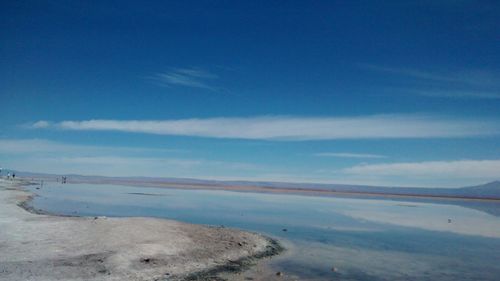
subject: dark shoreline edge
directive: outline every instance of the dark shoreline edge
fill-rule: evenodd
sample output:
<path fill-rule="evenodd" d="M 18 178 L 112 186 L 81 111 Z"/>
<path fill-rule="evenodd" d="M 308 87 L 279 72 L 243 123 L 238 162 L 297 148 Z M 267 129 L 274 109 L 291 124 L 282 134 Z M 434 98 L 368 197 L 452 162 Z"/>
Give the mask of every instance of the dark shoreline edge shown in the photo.
<path fill-rule="evenodd" d="M 86 216 L 71 215 L 67 215 L 54 213 L 42 210 L 43 209 L 38 209 L 34 208 L 31 204 L 31 201 L 38 195 L 29 195 L 25 200 L 17 203 L 17 206 L 21 207 L 21 208 L 30 213 L 38 215 L 44 215 L 58 217 L 80 217 L 84 218 Z"/>
<path fill-rule="evenodd" d="M 269 258 L 278 255 L 286 250 L 277 240 L 264 236 L 263 237 L 267 240 L 269 245 L 266 246 L 266 250 L 247 257 L 241 258 L 237 260 L 233 261 L 229 260 L 226 264 L 216 266 L 216 267 L 198 272 L 193 273 L 179 280 L 182 281 L 203 281 L 207 280 L 214 281 L 227 281 L 227 279 L 221 278 L 218 274 L 227 273 L 236 274 L 244 271 L 255 265 L 260 259 Z"/>
<path fill-rule="evenodd" d="M 270 258 L 280 254 L 286 250 L 277 240 L 264 236 L 263 236 L 270 244 L 266 246 L 266 250 L 247 257 L 241 258 L 234 261 L 230 260 L 225 264 L 220 265 L 204 270 L 197 272 L 192 273 L 181 279 L 177 279 L 180 281 L 228 281 L 218 275 L 224 273 L 236 274 L 240 273 L 248 269 L 256 264 L 259 260 L 266 258 Z"/>
<path fill-rule="evenodd" d="M 228 281 L 218 275 L 225 273 L 236 274 L 244 271 L 257 264 L 258 261 L 265 258 L 270 258 L 278 255 L 282 253 L 286 250 L 277 240 L 261 234 L 256 233 L 267 240 L 268 244 L 265 250 L 252 255 L 235 260 L 229 260 L 224 264 L 218 265 L 207 269 L 192 273 L 186 276 L 177 278 L 172 276 L 167 280 L 178 281 Z M 25 188 L 29 185 L 35 184 L 31 182 L 21 182 L 14 185 L 17 187 L 12 189 L 18 190 L 20 189 L 30 194 L 24 200 L 20 200 L 16 205 L 30 213 L 38 215 L 45 215 L 59 217 L 87 218 L 86 216 L 70 215 L 65 215 L 49 212 L 35 208 L 30 204 L 37 195 Z M 219 227 L 217 226 L 211 226 L 207 225 L 206 227 Z"/>

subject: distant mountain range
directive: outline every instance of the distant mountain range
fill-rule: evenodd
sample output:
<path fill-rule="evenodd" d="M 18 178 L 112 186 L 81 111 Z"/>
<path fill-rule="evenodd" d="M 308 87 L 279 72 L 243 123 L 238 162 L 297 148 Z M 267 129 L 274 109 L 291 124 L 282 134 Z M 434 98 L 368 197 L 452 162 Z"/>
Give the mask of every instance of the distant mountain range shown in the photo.
<path fill-rule="evenodd" d="M 452 197 L 492 198 L 496 198 L 500 199 L 500 181 L 494 181 L 485 184 L 458 188 L 432 188 L 410 187 L 390 187 L 376 186 L 356 185 L 334 184 L 293 183 L 269 182 L 223 182 L 218 184 L 232 185 L 255 186 L 274 188 L 302 189 L 315 190 L 324 190 L 338 192 L 354 193 L 381 194 L 427 196 Z"/>
<path fill-rule="evenodd" d="M 329 192 L 380 195 L 443 197 L 480 198 L 500 199 L 500 181 L 495 181 L 481 185 L 458 188 L 430 188 L 408 187 L 392 187 L 357 185 L 333 184 L 301 183 L 272 182 L 244 181 L 229 181 L 207 180 L 184 178 L 133 177 L 110 177 L 96 176 L 66 175 L 71 183 L 72 182 L 104 183 L 115 184 L 141 185 L 146 186 L 182 186 L 194 188 L 224 188 L 240 190 L 252 190 L 252 188 L 257 188 L 261 191 L 276 191 L 319 192 Z M 22 177 L 51 180 L 55 180 L 62 175 L 36 173 L 16 171 L 17 175 Z"/>
<path fill-rule="evenodd" d="M 500 181 L 495 181 L 481 185 L 462 188 L 461 187 L 458 191 L 462 192 L 462 194 L 465 194 L 469 196 L 482 197 L 487 196 L 489 197 L 500 198 Z"/>

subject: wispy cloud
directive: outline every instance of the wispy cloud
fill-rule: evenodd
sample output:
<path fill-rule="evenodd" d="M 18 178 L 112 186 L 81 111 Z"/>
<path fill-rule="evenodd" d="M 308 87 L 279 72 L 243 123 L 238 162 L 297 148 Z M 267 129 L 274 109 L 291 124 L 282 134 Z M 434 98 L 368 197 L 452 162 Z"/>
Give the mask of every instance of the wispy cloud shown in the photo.
<path fill-rule="evenodd" d="M 0 154 L 36 154 L 38 153 L 56 155 L 60 154 L 77 153 L 81 155 L 98 154 L 102 155 L 105 154 L 137 154 L 152 153 L 158 155 L 164 153 L 180 153 L 187 152 L 186 150 L 174 149 L 153 148 L 135 147 L 102 146 L 83 145 L 62 143 L 43 139 L 0 139 Z M 35 126 L 37 128 L 41 128 L 36 126 Z"/>
<path fill-rule="evenodd" d="M 263 168 L 256 164 L 243 162 L 221 161 L 207 159 L 175 156 L 171 154 L 179 150 L 170 149 L 135 147 L 124 147 L 92 146 L 66 143 L 40 139 L 0 139 L 0 153 L 1 165 L 6 168 L 27 171 L 53 173 L 59 174 L 69 173 L 91 175 L 122 176 L 187 177 L 195 177 L 222 176 L 229 172 L 237 176 L 250 171 L 257 171 Z"/>
<path fill-rule="evenodd" d="M 343 169 L 343 173 L 367 176 L 377 176 L 422 177 L 434 178 L 438 177 L 443 178 L 468 178 L 491 179 L 500 179 L 500 160 L 458 160 L 456 161 L 438 161 L 416 162 L 389 163 L 383 164 L 369 164 L 359 165 Z"/>
<path fill-rule="evenodd" d="M 474 99 L 500 99 L 500 73 L 491 71 L 479 70 L 437 71 L 432 71 L 408 68 L 400 68 L 383 66 L 368 64 L 357 64 L 361 68 L 375 72 L 387 74 L 392 78 L 397 77 L 409 78 L 412 80 L 402 80 L 407 83 L 407 88 L 391 89 L 391 92 L 395 90 L 418 95 L 437 98 Z M 398 82 L 402 82 L 399 78 Z"/>
<path fill-rule="evenodd" d="M 481 70 L 453 71 L 455 72 L 442 72 L 422 70 L 418 69 L 390 67 L 370 64 L 358 64 L 358 66 L 364 69 L 391 74 L 409 77 L 422 80 L 441 82 L 448 82 L 466 84 L 473 86 L 499 86 L 499 74 Z"/>
<path fill-rule="evenodd" d="M 408 91 L 416 94 L 424 96 L 433 97 L 452 98 L 467 99 L 479 98 L 486 99 L 500 99 L 500 90 L 497 92 L 490 91 L 486 91 L 478 90 L 480 91 L 465 90 L 461 91 L 453 90 L 414 90 L 412 91 Z"/>
<path fill-rule="evenodd" d="M 164 120 L 149 121 L 129 120 L 103 120 L 65 121 L 54 123 L 49 123 L 48 128 L 67 130 L 117 131 L 126 132 L 199 137 L 248 139 L 297 141 L 304 140 L 362 139 L 403 138 L 447 138 L 500 135 L 500 123 L 493 120 L 464 119 L 429 115 L 394 114 L 392 115 L 377 115 L 353 117 L 274 117 L 270 116 L 239 118 L 223 118 Z"/>
<path fill-rule="evenodd" d="M 50 123 L 46 121 L 39 121 L 32 124 L 33 129 L 34 128 L 46 128 L 50 126 Z"/>
<path fill-rule="evenodd" d="M 179 86 L 205 89 L 215 91 L 218 89 L 211 85 L 210 80 L 218 79 L 218 76 L 205 70 L 198 68 L 174 68 L 169 71 L 155 74 L 152 79 L 165 86 Z"/>
<path fill-rule="evenodd" d="M 327 152 L 323 152 L 321 153 L 315 153 L 314 156 L 325 157 L 347 158 L 385 158 L 388 156 L 376 154 L 372 154 L 352 153 L 341 153 Z"/>

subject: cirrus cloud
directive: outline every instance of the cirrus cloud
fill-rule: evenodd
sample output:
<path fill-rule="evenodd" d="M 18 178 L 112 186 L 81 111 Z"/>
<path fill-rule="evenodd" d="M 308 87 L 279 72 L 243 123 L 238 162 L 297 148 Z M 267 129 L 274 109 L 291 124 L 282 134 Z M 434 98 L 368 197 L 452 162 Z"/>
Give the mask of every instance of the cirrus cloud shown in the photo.
<path fill-rule="evenodd" d="M 199 68 L 174 68 L 169 71 L 156 74 L 151 78 L 159 83 L 164 86 L 178 86 L 196 88 L 205 89 L 213 91 L 218 89 L 210 84 L 209 81 L 218 78 L 218 76 L 214 74 Z"/>
<path fill-rule="evenodd" d="M 376 154 L 354 153 L 350 153 L 342 152 L 344 153 L 330 152 L 321 152 L 323 153 L 318 153 L 314 154 L 314 156 L 325 157 L 347 158 L 385 158 L 388 156 Z"/>
<path fill-rule="evenodd" d="M 500 178 L 500 160 L 457 160 L 455 161 L 436 161 L 414 162 L 389 163 L 377 164 L 369 164 L 359 165 L 343 169 L 342 172 L 349 174 L 369 176 L 392 176 L 415 177 L 425 177 L 432 178 L 439 177 L 468 178 L 473 178 L 496 179 Z"/>
<path fill-rule="evenodd" d="M 51 123 L 44 121 L 39 121 L 30 126 L 35 129 L 48 128 L 82 131 L 115 131 L 137 133 L 199 137 L 265 140 L 287 140 L 291 141 L 312 140 L 357 139 L 412 138 L 449 138 L 500 135 L 500 126 L 493 120 L 464 119 L 420 114 L 393 114 L 391 115 L 377 115 L 350 117 L 301 117 L 279 116 L 262 116 L 242 118 L 225 117 L 200 119 L 156 120 L 98 120 L 66 121 Z M 42 122 L 45 126 L 36 126 Z"/>

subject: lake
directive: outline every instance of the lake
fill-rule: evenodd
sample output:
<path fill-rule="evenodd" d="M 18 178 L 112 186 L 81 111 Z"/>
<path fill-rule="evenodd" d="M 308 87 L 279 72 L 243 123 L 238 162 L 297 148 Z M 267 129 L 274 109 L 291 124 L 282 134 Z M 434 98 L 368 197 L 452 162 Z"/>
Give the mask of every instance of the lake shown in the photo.
<path fill-rule="evenodd" d="M 269 268 L 306 280 L 500 280 L 500 217 L 493 214 L 499 214 L 500 204 L 487 203 L 490 212 L 484 212 L 477 208 L 468 208 L 452 202 L 433 200 L 418 201 L 401 199 L 395 200 L 303 196 L 290 194 L 245 193 L 228 191 L 197 190 L 88 184 L 54 184 L 45 184 L 39 191 L 33 186 L 28 188 L 38 195 L 31 203 L 35 208 L 58 214 L 87 216 L 140 216 L 165 218 L 204 225 L 220 225 L 263 233 L 278 239 L 288 248 L 287 252 L 269 261 Z M 475 202 L 474 207 L 482 203 Z"/>

